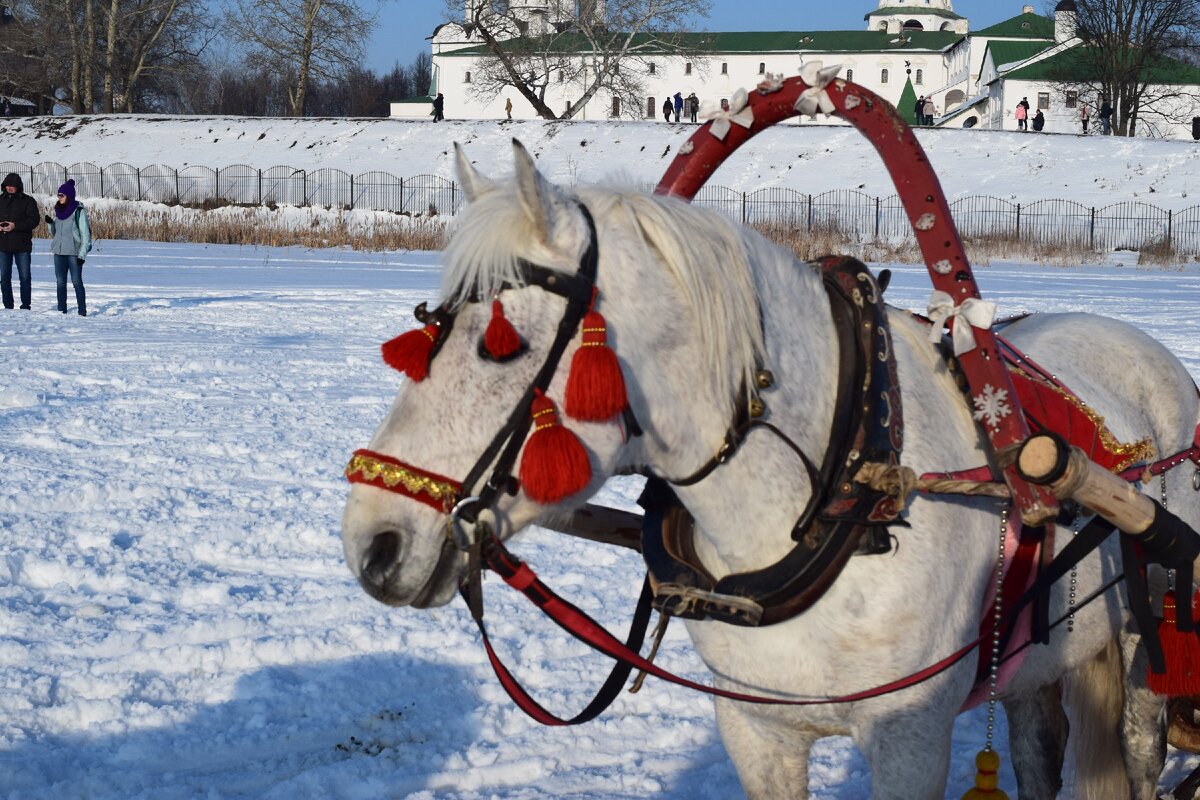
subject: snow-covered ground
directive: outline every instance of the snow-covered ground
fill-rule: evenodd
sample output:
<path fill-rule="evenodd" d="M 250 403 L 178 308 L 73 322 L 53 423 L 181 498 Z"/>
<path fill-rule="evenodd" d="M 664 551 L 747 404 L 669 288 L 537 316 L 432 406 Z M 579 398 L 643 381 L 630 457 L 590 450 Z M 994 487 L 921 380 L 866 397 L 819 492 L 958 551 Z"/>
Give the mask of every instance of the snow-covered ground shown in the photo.
<path fill-rule="evenodd" d="M 519 138 L 537 158 L 546 175 L 559 182 L 597 182 L 618 173 L 638 183 L 656 183 L 684 141 L 694 132 L 694 125 L 642 122 L 449 121 L 445 124 L 382 119 L 293 119 L 230 117 L 144 117 L 112 116 L 0 119 L 1 162 L 111 165 L 119 162 L 142 168 L 156 163 L 176 168 L 192 165 L 215 167 L 244 164 L 264 169 L 280 164 L 300 169 L 336 168 L 355 173 L 382 170 L 402 178 L 426 173 L 453 179 L 452 142 L 459 141 L 484 172 L 511 172 L 511 138 Z M 1135 199 L 1177 212 L 1200 203 L 1200 147 L 1194 142 L 969 130 L 920 130 L 918 134 L 951 200 L 968 195 L 992 195 L 1017 203 L 1062 198 L 1097 207 Z M 876 197 L 895 193 L 877 155 L 862 136 L 848 127 L 805 122 L 801 125 L 780 125 L 757 136 L 709 182 L 742 191 L 778 186 L 814 194 L 835 189 L 858 189 Z"/>
<path fill-rule="evenodd" d="M 45 241 L 37 242 L 33 312 L 0 312 L 0 689 L 0 797 L 109 800 L 197 798 L 416 798 L 734 798 L 742 795 L 716 734 L 709 700 L 651 679 L 639 695 L 623 695 L 601 719 L 577 729 L 544 729 L 523 716 L 498 687 L 462 603 L 429 612 L 389 609 L 366 597 L 343 563 L 338 531 L 347 455 L 365 443 L 387 409 L 401 379 L 378 360 L 378 343 L 413 325 L 411 308 L 436 294 L 438 255 L 101 242 L 85 267 L 90 317 L 57 314 Z M 1200 376 L 1200 269 L 1145 270 L 1115 261 L 1103 267 L 1055 268 L 998 263 L 977 269 L 983 292 L 1007 313 L 1052 308 L 1090 310 L 1128 319 L 1163 341 Z M 607 667 L 515 595 L 489 583 L 490 633 L 519 675 L 553 710 L 574 713 L 588 700 Z M 637 555 L 535 529 L 515 547 L 553 585 L 618 633 L 624 630 L 641 575 Z M 868 768 L 846 739 L 829 739 L 814 751 L 810 788 L 821 800 L 858 800 L 868 795 Z M 948 798 L 958 798 L 972 783 L 974 754 L 982 742 L 983 710 L 959 718 Z M 892 304 L 923 309 L 930 287 L 922 267 L 893 265 Z M 659 663 L 698 680 L 708 679 L 679 626 L 669 630 Z M 627 478 L 606 486 L 601 501 L 629 509 L 638 487 Z M 1196 761 L 1173 754 L 1170 776 L 1176 780 Z M 1006 759 L 1002 785 L 1013 796 L 1014 782 Z"/>

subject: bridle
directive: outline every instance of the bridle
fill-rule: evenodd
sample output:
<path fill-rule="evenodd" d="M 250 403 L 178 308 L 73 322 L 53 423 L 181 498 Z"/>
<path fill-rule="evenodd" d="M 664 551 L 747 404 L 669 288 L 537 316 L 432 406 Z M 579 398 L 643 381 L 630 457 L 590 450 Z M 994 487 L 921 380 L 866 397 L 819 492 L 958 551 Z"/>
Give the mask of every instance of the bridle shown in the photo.
<path fill-rule="evenodd" d="M 349 481 L 371 485 L 408 497 L 449 515 L 448 538 L 460 549 L 468 552 L 478 544 L 479 536 L 472 532 L 482 512 L 493 507 L 502 494 L 515 494 L 520 486 L 513 470 L 517 457 L 534 422 L 530 412 L 536 397 L 546 391 L 561 362 L 568 345 L 577 333 L 593 299 L 598 267 L 598 244 L 594 219 L 584 203 L 576 203 L 588 227 L 589 240 L 575 274 L 565 273 L 525 261 L 518 262 L 517 275 L 521 286 L 535 286 L 566 300 L 566 307 L 543 363 L 506 420 L 463 479 L 458 481 L 367 449 L 356 450 L 345 472 Z M 437 326 L 439 332 L 431 358 L 436 355 L 454 323 L 456 312 L 444 304 L 433 311 L 419 314 L 419 319 Z M 466 302 L 482 302 L 484 298 L 472 296 Z M 487 479 L 475 490 L 486 473 Z"/>

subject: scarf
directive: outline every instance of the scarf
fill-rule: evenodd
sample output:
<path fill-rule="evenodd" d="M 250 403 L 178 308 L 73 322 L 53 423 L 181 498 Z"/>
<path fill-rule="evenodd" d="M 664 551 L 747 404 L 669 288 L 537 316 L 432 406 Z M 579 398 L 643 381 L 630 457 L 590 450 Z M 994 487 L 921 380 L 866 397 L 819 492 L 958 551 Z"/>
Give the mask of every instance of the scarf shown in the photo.
<path fill-rule="evenodd" d="M 67 220 L 75 211 L 79 205 L 78 201 L 73 197 L 66 203 L 56 203 L 55 208 L 55 215 L 60 220 Z"/>

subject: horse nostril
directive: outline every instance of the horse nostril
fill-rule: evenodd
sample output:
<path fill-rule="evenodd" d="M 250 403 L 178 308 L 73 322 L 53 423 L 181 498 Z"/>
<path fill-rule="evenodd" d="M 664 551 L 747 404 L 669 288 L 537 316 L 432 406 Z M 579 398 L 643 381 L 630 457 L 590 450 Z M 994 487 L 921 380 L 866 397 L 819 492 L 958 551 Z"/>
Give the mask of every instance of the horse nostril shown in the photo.
<path fill-rule="evenodd" d="M 365 581 L 372 584 L 379 585 L 384 582 L 389 572 L 396 562 L 400 549 L 400 537 L 395 531 L 384 531 L 374 537 L 363 558 L 362 576 Z"/>

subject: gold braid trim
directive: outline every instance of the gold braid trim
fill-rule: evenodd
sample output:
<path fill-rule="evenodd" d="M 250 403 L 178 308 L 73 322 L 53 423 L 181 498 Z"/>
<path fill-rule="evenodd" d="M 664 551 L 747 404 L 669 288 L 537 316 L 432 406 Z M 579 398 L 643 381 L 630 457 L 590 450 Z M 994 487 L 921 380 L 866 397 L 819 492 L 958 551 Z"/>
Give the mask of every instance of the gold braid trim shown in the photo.
<path fill-rule="evenodd" d="M 1149 436 L 1135 443 L 1122 443 L 1106 428 L 1104 417 L 1085 404 L 1077 397 L 1062 390 L 1059 386 L 1032 375 L 1019 367 L 1013 366 L 1010 370 L 1049 388 L 1072 404 L 1095 424 L 1102 445 L 1106 451 L 1121 458 L 1111 471 L 1117 473 L 1140 461 L 1153 461 L 1158 453 Z"/>
<path fill-rule="evenodd" d="M 345 470 L 346 477 L 352 478 L 357 472 L 368 482 L 380 480 L 389 488 L 400 486 L 412 494 L 424 494 L 438 501 L 447 501 L 453 499 L 458 493 L 457 486 L 448 482 L 435 480 L 427 476 L 416 473 L 402 466 L 378 460 L 362 454 L 354 454 Z"/>

